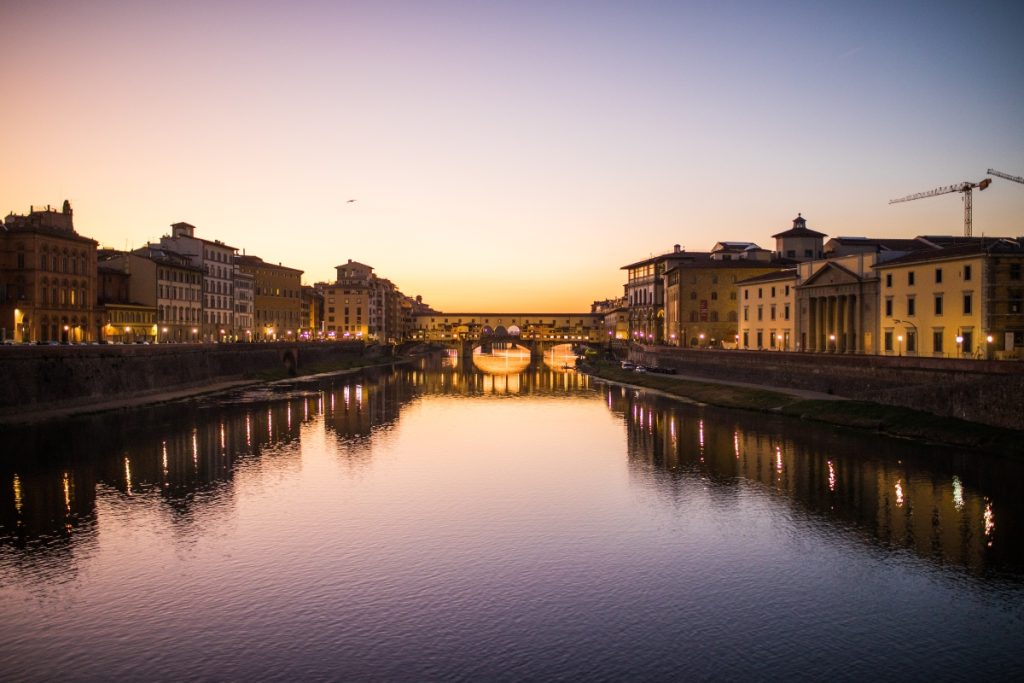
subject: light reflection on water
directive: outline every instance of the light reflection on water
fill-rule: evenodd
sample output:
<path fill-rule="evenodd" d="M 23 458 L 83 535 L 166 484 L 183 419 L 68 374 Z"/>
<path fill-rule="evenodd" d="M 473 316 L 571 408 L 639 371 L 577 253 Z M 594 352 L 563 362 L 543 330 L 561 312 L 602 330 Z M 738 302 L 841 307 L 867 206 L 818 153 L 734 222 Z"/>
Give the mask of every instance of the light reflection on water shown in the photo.
<path fill-rule="evenodd" d="M 1019 493 L 1021 465 L 767 416 L 710 409 L 654 397 L 539 363 L 508 378 L 448 362 L 242 392 L 226 397 L 7 433 L 0 468 L 0 660 L 5 679 L 186 678 L 640 678 L 644 679 L 889 676 L 896 663 L 913 678 L 1024 672 L 1024 521 Z"/>

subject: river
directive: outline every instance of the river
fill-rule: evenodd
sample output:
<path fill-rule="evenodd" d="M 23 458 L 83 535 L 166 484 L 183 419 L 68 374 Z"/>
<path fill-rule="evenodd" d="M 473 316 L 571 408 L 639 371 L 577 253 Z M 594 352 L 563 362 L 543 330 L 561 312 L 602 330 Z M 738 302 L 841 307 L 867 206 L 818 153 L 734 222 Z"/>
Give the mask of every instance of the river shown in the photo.
<path fill-rule="evenodd" d="M 240 390 L 230 394 L 4 431 L 0 438 L 0 666 L 4 680 L 451 680 L 910 679 L 1017 678 L 1024 676 L 1024 467 L 1018 462 L 772 416 L 689 404 L 598 381 L 559 366 L 425 359 L 417 365 Z"/>

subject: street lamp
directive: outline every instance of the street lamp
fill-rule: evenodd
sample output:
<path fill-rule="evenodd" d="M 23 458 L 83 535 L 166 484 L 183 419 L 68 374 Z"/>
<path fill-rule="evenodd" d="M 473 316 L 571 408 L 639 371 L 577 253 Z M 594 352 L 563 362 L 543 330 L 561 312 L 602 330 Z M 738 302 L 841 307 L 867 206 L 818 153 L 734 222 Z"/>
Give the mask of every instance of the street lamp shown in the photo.
<path fill-rule="evenodd" d="M 898 356 L 902 356 L 902 348 L 903 336 L 902 334 L 897 336 L 898 346 Z"/>
<path fill-rule="evenodd" d="M 835 334 L 830 334 L 829 336 L 830 344 L 830 348 L 829 350 L 833 352 L 836 350 L 835 345 L 836 338 Z"/>
<path fill-rule="evenodd" d="M 777 348 L 779 351 L 783 350 L 782 344 L 783 336 L 782 334 L 778 334 L 776 335 L 777 341 Z"/>
<path fill-rule="evenodd" d="M 700 347 L 704 347 L 704 341 L 705 337 L 704 333 L 699 333 L 698 338 L 699 336 L 700 343 Z"/>
<path fill-rule="evenodd" d="M 962 344 L 965 338 L 959 334 L 955 337 L 957 345 L 957 357 L 962 357 Z"/>

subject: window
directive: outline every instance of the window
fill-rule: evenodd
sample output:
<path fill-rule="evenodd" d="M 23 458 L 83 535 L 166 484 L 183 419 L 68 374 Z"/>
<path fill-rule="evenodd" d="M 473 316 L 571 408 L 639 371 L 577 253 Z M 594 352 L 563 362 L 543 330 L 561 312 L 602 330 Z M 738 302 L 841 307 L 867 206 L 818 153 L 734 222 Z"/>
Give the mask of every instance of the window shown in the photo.
<path fill-rule="evenodd" d="M 743 293 L 743 296 L 744 300 L 748 300 L 750 291 L 745 289 Z"/>
<path fill-rule="evenodd" d="M 776 289 L 773 285 L 770 290 L 770 295 L 771 297 L 775 297 L 776 295 Z"/>
<path fill-rule="evenodd" d="M 787 250 L 785 255 L 789 258 L 795 258 L 796 256 L 796 250 Z"/>
<path fill-rule="evenodd" d="M 748 307 L 745 306 L 743 310 L 743 320 L 748 322 L 749 318 L 749 312 Z"/>
<path fill-rule="evenodd" d="M 749 348 L 749 331 L 745 330 L 743 332 L 743 347 L 745 348 Z"/>
<path fill-rule="evenodd" d="M 756 344 L 758 349 L 763 348 L 763 332 L 759 330 L 756 334 Z"/>
<path fill-rule="evenodd" d="M 885 301 L 885 315 L 889 317 L 893 316 L 893 301 L 892 297 L 887 297 Z"/>
<path fill-rule="evenodd" d="M 893 280 L 892 279 L 892 273 L 887 273 L 886 276 L 886 287 L 891 289 Z"/>
<path fill-rule="evenodd" d="M 784 319 L 786 320 L 790 320 L 790 305 L 785 303 L 784 308 Z"/>
<path fill-rule="evenodd" d="M 697 292 L 695 291 L 691 291 L 690 294 L 690 299 L 692 300 L 696 300 L 697 298 Z"/>
<path fill-rule="evenodd" d="M 762 307 L 759 306 L 757 310 L 757 320 L 763 320 L 763 311 Z"/>
<path fill-rule="evenodd" d="M 963 298 L 963 315 L 970 315 L 972 312 L 972 293 L 964 293 Z"/>
<path fill-rule="evenodd" d="M 940 268 L 936 268 L 935 271 L 935 282 L 938 283 L 942 283 L 942 269 Z"/>
<path fill-rule="evenodd" d="M 908 330 L 906 334 L 906 349 L 908 353 L 916 352 L 916 332 L 913 330 Z"/>
<path fill-rule="evenodd" d="M 763 292 L 762 288 L 758 288 L 757 292 L 759 293 L 757 295 L 759 299 L 763 298 Z"/>
<path fill-rule="evenodd" d="M 716 300 L 718 299 L 717 292 L 718 291 L 713 291 L 711 294 L 711 300 Z"/>
<path fill-rule="evenodd" d="M 908 285 L 914 285 L 915 283 L 915 275 L 914 271 L 909 271 L 908 274 Z"/>
<path fill-rule="evenodd" d="M 784 291 L 785 296 L 787 296 L 788 297 L 790 293 L 790 286 L 788 285 L 786 285 Z"/>
<path fill-rule="evenodd" d="M 916 312 L 916 306 L 915 297 L 911 296 L 908 296 L 907 301 L 907 316 L 914 316 Z"/>
<path fill-rule="evenodd" d="M 776 307 L 773 303 L 770 308 L 770 319 L 775 321 L 776 317 Z"/>
<path fill-rule="evenodd" d="M 943 311 L 943 295 L 936 295 L 934 299 L 934 315 L 942 315 Z"/>
<path fill-rule="evenodd" d="M 940 329 L 933 331 L 933 353 L 943 353 L 943 331 Z"/>
<path fill-rule="evenodd" d="M 1021 280 L 1021 263 L 1014 263 L 1010 265 L 1010 270 L 1009 275 L 1011 280 Z"/>
<path fill-rule="evenodd" d="M 805 249 L 804 252 L 804 257 L 809 258 L 813 258 L 814 254 L 813 250 L 811 249 Z"/>
<path fill-rule="evenodd" d="M 890 353 L 893 349 L 893 334 L 892 330 L 886 330 L 884 333 L 884 350 Z"/>
<path fill-rule="evenodd" d="M 972 266 L 968 264 L 964 266 L 963 277 L 964 281 L 971 281 L 972 277 Z"/>
<path fill-rule="evenodd" d="M 970 354 L 973 349 L 973 332 L 970 330 L 963 330 L 962 335 L 963 341 L 961 345 L 961 350 L 963 354 Z"/>

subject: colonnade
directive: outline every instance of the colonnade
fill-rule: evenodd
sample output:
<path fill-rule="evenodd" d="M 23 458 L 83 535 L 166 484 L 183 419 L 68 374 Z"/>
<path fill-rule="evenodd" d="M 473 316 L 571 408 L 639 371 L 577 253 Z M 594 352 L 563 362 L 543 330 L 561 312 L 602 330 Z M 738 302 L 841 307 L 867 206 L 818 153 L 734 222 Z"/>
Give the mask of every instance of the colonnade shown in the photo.
<path fill-rule="evenodd" d="M 810 297 L 808 309 L 809 320 L 808 331 L 807 350 L 844 353 L 855 353 L 859 351 L 858 337 L 860 332 L 858 313 L 859 308 L 856 295 L 831 295 L 833 296 Z"/>

